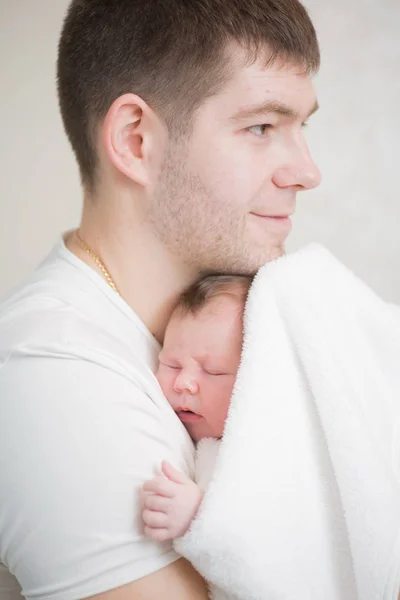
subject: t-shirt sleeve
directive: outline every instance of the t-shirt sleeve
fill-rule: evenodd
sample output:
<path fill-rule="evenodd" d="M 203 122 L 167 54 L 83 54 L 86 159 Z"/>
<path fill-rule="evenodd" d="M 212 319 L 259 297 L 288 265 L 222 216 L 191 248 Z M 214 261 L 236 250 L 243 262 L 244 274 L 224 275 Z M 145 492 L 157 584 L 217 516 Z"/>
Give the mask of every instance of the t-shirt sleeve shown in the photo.
<path fill-rule="evenodd" d="M 155 572 L 178 558 L 170 543 L 156 543 L 144 537 L 140 515 L 140 489 L 144 481 L 152 477 L 164 458 L 186 471 L 179 443 L 174 440 L 165 414 L 140 388 L 118 373 L 86 360 L 62 359 L 46 356 L 25 356 L 18 360 L 10 360 L 0 369 L 0 559 L 16 577 L 22 588 L 23 594 L 28 600 L 75 600 L 115 588 Z"/>

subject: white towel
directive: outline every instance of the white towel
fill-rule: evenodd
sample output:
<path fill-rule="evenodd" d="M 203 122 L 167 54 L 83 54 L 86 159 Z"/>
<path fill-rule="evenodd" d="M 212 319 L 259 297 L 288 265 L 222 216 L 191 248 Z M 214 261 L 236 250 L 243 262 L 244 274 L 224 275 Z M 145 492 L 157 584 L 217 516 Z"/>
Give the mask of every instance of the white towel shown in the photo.
<path fill-rule="evenodd" d="M 400 309 L 384 302 L 324 248 L 314 244 L 264 266 L 255 278 L 246 307 L 243 353 L 225 431 L 211 481 L 199 512 L 188 533 L 175 543 L 178 551 L 190 560 L 203 576 L 230 598 L 248 600 L 397 600 L 400 582 Z"/>

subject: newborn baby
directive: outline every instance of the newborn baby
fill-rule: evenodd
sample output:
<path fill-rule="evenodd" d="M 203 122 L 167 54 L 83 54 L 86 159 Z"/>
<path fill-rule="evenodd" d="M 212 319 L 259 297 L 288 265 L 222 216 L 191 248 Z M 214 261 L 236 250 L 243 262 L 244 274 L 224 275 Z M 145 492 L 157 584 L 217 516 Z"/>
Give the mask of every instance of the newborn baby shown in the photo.
<path fill-rule="evenodd" d="M 183 295 L 173 313 L 167 327 L 156 376 L 167 399 L 194 441 L 198 442 L 204 438 L 222 438 L 241 355 L 243 331 L 243 312 L 252 278 L 245 276 L 222 276 L 212 275 L 191 286 Z M 204 484 L 200 486 L 164 460 L 161 474 L 143 485 L 143 517 L 146 535 L 158 541 L 184 536 L 197 512 L 203 496 Z"/>

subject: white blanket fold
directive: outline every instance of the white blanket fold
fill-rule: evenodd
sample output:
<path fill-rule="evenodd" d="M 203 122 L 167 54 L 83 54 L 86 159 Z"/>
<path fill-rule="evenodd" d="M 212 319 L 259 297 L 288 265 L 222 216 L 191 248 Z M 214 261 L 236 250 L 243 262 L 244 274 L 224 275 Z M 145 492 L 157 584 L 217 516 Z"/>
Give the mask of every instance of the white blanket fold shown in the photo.
<path fill-rule="evenodd" d="M 400 581 L 400 309 L 384 302 L 324 248 L 314 244 L 264 266 L 255 278 L 246 307 L 243 352 L 228 419 L 212 479 L 197 517 L 188 533 L 175 543 L 177 548 L 226 597 L 246 600 L 397 600 Z"/>

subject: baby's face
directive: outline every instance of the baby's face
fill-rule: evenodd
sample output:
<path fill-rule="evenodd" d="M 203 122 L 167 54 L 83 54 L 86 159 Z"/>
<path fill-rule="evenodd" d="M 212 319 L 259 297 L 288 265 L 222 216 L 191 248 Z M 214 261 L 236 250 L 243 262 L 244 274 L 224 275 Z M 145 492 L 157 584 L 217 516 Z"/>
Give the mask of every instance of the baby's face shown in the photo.
<path fill-rule="evenodd" d="M 168 325 L 156 375 L 164 394 L 192 437 L 196 441 L 204 437 L 214 437 L 218 438 L 222 436 L 241 355 L 242 337 L 242 325 L 241 314 L 243 310 L 242 302 L 237 298 L 227 294 L 215 297 L 196 315 L 189 314 L 181 316 L 180 308 L 176 310 Z"/>

